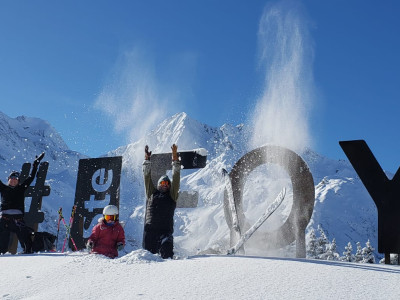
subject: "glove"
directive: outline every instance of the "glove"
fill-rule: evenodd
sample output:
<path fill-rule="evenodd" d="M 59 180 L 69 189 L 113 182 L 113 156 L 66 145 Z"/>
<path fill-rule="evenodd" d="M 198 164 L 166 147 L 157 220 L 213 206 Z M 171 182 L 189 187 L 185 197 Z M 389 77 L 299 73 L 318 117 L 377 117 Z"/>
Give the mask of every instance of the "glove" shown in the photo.
<path fill-rule="evenodd" d="M 117 245 L 117 249 L 118 251 L 122 251 L 124 248 L 124 244 L 122 242 L 118 242 Z"/>
<path fill-rule="evenodd" d="M 150 158 L 152 153 L 153 152 L 149 151 L 149 148 L 147 144 L 145 147 L 145 160 L 150 160 Z"/>
<path fill-rule="evenodd" d="M 33 165 L 34 167 L 38 167 L 40 162 L 43 158 L 45 154 L 45 152 L 42 152 L 38 157 L 37 155 L 35 161 L 34 159 Z"/>
<path fill-rule="evenodd" d="M 171 146 L 172 152 L 172 160 L 174 161 L 178 161 L 177 147 L 178 146 L 174 144 Z"/>
<path fill-rule="evenodd" d="M 86 246 L 87 250 L 90 252 L 91 252 L 94 246 L 94 245 L 93 241 L 88 241 L 87 245 Z"/>

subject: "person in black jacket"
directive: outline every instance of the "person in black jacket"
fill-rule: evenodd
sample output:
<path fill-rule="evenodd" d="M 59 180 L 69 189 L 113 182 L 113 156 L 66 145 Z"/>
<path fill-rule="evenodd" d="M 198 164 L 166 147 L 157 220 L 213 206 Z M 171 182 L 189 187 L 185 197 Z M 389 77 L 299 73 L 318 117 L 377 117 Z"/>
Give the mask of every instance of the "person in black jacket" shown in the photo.
<path fill-rule="evenodd" d="M 151 177 L 151 164 L 150 160 L 151 154 L 148 149 L 148 146 L 145 147 L 145 160 L 143 164 L 144 181 L 147 199 L 146 216 L 144 232 L 143 248 L 154 254 L 160 254 L 162 258 L 173 258 L 173 241 L 174 221 L 173 219 L 180 186 L 180 173 L 181 165 L 177 153 L 177 147 L 174 143 L 171 148 L 172 150 L 172 183 L 167 175 L 164 175 L 158 180 L 157 187 L 154 187 Z"/>
<path fill-rule="evenodd" d="M 0 179 L 0 192 L 1 196 L 0 215 L 0 254 L 5 254 L 8 250 L 8 246 L 10 238 L 10 233 L 16 233 L 24 253 L 32 253 L 32 229 L 26 226 L 24 221 L 25 205 L 24 201 L 25 199 L 25 192 L 34 179 L 40 162 L 44 155 L 44 151 L 38 158 L 37 156 L 33 164 L 32 171 L 26 180 L 20 183 L 20 172 L 12 171 L 8 177 L 8 184 L 4 184 Z"/>

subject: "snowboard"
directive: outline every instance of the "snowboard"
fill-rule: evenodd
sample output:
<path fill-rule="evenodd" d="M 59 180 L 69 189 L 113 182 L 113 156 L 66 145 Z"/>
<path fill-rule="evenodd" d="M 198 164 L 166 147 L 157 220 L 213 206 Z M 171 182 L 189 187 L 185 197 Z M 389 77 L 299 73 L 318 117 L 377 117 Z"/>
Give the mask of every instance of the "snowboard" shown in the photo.
<path fill-rule="evenodd" d="M 194 149 L 195 150 L 177 152 L 179 157 L 181 165 L 183 169 L 194 169 L 203 168 L 206 166 L 207 156 L 207 152 L 204 148 Z M 159 173 L 165 174 L 165 171 L 171 169 L 171 153 L 160 153 L 158 154 L 152 154 L 151 157 L 152 166 L 152 170 L 160 170 Z"/>
<path fill-rule="evenodd" d="M 285 198 L 286 190 L 287 189 L 283 188 L 274 201 L 274 202 L 269 205 L 264 213 L 250 229 L 248 229 L 244 235 L 242 235 L 238 242 L 237 241 L 236 245 L 229 249 L 227 252 L 228 255 L 234 255 L 243 245 L 253 234 L 276 210 L 281 204 Z"/>

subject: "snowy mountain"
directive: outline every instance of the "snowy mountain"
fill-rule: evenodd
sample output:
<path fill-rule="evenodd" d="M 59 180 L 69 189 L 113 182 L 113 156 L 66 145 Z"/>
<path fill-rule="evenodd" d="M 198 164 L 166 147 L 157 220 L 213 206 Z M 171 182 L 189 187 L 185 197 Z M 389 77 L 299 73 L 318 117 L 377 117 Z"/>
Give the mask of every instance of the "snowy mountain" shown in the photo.
<path fill-rule="evenodd" d="M 0 112 L 0 142 L 2 146 L 0 152 L 0 178 L 3 182 L 7 182 L 7 177 L 12 170 L 21 170 L 23 163 L 32 163 L 36 156 L 45 150 L 46 154 L 44 160 L 49 162 L 49 166 L 46 183 L 51 187 L 50 197 L 44 197 L 42 209 L 45 213 L 45 223 L 40 226 L 49 229 L 50 232 L 54 232 L 55 225 L 53 220 L 56 219 L 57 210 L 61 206 L 69 211 L 73 202 L 75 191 L 78 163 L 79 159 L 88 157 L 73 151 L 71 151 L 56 130 L 49 124 L 41 119 L 22 116 L 13 119 Z M 25 202 L 26 210 L 31 205 L 28 197 Z"/>
<path fill-rule="evenodd" d="M 137 141 L 109 152 L 105 156 L 123 156 L 120 194 L 120 218 L 126 222 L 125 229 L 128 243 L 125 252 L 137 250 L 141 244 L 144 213 L 144 192 L 141 168 L 144 155 L 143 147 L 147 144 L 154 153 L 169 152 L 171 144 L 176 143 L 181 151 L 204 147 L 208 152 L 207 167 L 197 170 L 182 170 L 181 190 L 199 191 L 199 203 L 197 208 L 181 208 L 176 210 L 175 223 L 175 246 L 176 254 L 183 256 L 205 253 L 224 253 L 229 246 L 229 230 L 224 217 L 223 204 L 224 183 L 221 177 L 221 169 L 225 168 L 229 171 L 239 158 L 250 150 L 247 143 L 252 129 L 244 125 L 233 126 L 226 124 L 218 128 L 209 126 L 192 119 L 185 113 L 179 113 L 161 122 L 156 128 Z M 309 166 L 314 179 L 316 195 L 314 211 L 306 232 L 321 225 L 329 240 L 336 239 L 340 255 L 349 241 L 354 247 L 358 240 L 363 246 L 368 239 L 377 249 L 377 211 L 374 203 L 350 164 L 346 161 L 336 161 L 322 156 L 308 149 L 305 153 L 299 153 Z M 45 222 L 39 225 L 39 230 L 56 232 L 57 209 L 62 206 L 65 211 L 70 211 L 74 201 L 78 161 L 87 157 L 68 149 L 62 138 L 50 124 L 37 118 L 19 117 L 12 119 L 0 112 L 0 172 L 3 183 L 11 170 L 19 170 L 24 162 L 32 162 L 36 154 L 46 151 L 45 160 L 49 162 L 47 184 L 51 186 L 50 196 L 44 197 L 42 209 L 45 213 Z M 267 251 L 259 241 L 263 232 L 279 227 L 290 212 L 292 199 L 290 178 L 276 166 L 261 166 L 252 172 L 246 183 L 244 194 L 244 210 L 248 224 L 254 223 L 265 208 L 272 201 L 283 186 L 287 187 L 288 195 L 279 209 L 259 230 L 250 240 L 246 248 L 246 254 L 263 256 L 270 255 L 294 257 L 293 247 Z M 29 206 L 28 198 L 25 205 Z"/>

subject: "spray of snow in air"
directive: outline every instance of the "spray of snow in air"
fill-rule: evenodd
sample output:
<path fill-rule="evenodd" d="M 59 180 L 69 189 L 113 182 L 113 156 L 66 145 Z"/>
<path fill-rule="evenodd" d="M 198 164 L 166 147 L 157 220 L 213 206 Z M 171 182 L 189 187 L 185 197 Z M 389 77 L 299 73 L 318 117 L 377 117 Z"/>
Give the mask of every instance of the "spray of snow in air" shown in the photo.
<path fill-rule="evenodd" d="M 264 88 L 253 113 L 252 122 L 254 126 L 254 135 L 251 143 L 254 148 L 267 143 L 283 146 L 299 153 L 311 144 L 311 140 L 308 125 L 308 114 L 311 106 L 313 90 L 312 59 L 313 54 L 312 43 L 299 5 L 291 1 L 282 1 L 272 5 L 268 5 L 265 9 L 260 21 L 258 34 L 259 48 L 259 68 L 265 71 Z"/>
<path fill-rule="evenodd" d="M 135 141 L 141 138 L 144 134 L 149 131 L 169 114 L 168 107 L 168 100 L 160 96 L 162 94 L 156 81 L 154 68 L 143 52 L 137 49 L 124 53 L 116 64 L 112 79 L 103 89 L 96 101 L 95 106 L 105 112 L 113 120 L 115 130 L 120 133 L 127 133 L 129 142 Z"/>
<path fill-rule="evenodd" d="M 300 154 L 307 148 L 311 146 L 311 142 L 308 121 L 313 92 L 312 58 L 313 54 L 312 44 L 300 4 L 291 1 L 279 1 L 266 6 L 260 20 L 258 33 L 259 53 L 259 67 L 265 74 L 262 94 L 258 100 L 251 118 L 251 123 L 254 127 L 253 135 L 249 147 L 253 149 L 267 144 L 282 146 Z M 265 251 L 265 248 L 274 248 L 274 242 L 265 240 L 263 232 L 276 230 L 283 224 L 292 209 L 293 197 L 293 192 L 289 175 L 280 167 L 276 165 L 261 165 L 254 170 L 246 183 L 243 204 L 246 217 L 249 224 L 253 224 L 264 210 L 274 199 L 283 187 L 287 187 L 287 193 L 283 204 L 255 235 L 247 247 L 247 253 L 259 254 L 258 251 Z M 257 182 L 255 189 L 253 182 Z"/>

